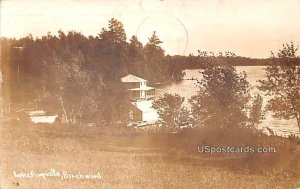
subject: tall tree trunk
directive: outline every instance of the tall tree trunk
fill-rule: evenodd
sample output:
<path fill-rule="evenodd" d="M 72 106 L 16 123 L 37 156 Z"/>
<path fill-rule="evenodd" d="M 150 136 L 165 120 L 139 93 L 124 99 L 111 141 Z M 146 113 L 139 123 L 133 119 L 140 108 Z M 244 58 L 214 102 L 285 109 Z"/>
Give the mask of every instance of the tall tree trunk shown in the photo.
<path fill-rule="evenodd" d="M 296 117 L 297 121 L 297 124 L 300 132 L 300 115 Z"/>
<path fill-rule="evenodd" d="M 64 103 L 61 96 L 57 97 L 59 98 L 61 104 L 65 119 L 65 123 L 68 123 L 69 122 L 68 118 L 64 105 Z"/>

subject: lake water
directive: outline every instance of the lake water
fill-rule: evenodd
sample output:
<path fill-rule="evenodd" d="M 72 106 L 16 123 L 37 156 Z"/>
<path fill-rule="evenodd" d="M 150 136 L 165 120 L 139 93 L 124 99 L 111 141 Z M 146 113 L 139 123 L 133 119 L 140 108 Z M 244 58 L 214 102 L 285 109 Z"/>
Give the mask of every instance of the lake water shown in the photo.
<path fill-rule="evenodd" d="M 185 70 L 186 75 L 182 81 L 178 83 L 173 83 L 169 85 L 157 88 L 156 93 L 156 97 L 158 97 L 166 92 L 174 94 L 176 93 L 185 98 L 185 105 L 189 106 L 187 99 L 196 94 L 197 89 L 196 80 L 190 80 L 193 78 L 202 79 L 202 75 L 199 69 L 193 70 Z M 287 120 L 275 118 L 272 116 L 272 112 L 267 112 L 264 119 L 262 121 L 257 127 L 262 130 L 267 133 L 268 133 L 267 127 L 271 129 L 278 135 L 287 137 L 292 134 L 295 135 L 300 136 L 299 128 L 297 126 L 297 122 L 295 119 Z M 237 66 L 236 68 L 238 72 L 245 71 L 247 75 L 247 79 L 250 83 L 252 87 L 251 92 L 252 95 L 256 95 L 258 92 L 263 98 L 263 106 L 265 107 L 269 98 L 271 97 L 266 96 L 263 92 L 258 90 L 257 86 L 259 85 L 258 80 L 264 79 L 265 75 L 265 69 L 264 71 L 265 66 Z"/>

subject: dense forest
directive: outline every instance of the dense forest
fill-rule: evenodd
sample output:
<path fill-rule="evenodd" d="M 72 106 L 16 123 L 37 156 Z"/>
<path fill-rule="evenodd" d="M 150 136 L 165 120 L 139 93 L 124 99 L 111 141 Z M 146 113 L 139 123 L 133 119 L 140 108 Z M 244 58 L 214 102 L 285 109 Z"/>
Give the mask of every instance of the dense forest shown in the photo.
<path fill-rule="evenodd" d="M 40 38 L 35 38 L 31 35 L 20 39 L 15 39 L 1 38 L 1 67 L 4 77 L 4 94 L 5 107 L 16 111 L 23 108 L 34 107 L 47 107 L 48 110 L 58 112 L 64 117 L 65 121 L 75 123 L 79 121 L 88 120 L 103 121 L 107 123 L 126 120 L 128 108 L 127 90 L 124 89 L 120 82 L 120 78 L 128 74 L 133 74 L 149 80 L 150 84 L 162 83 L 172 81 L 178 81 L 182 78 L 183 74 L 182 70 L 177 68 L 171 57 L 165 55 L 164 50 L 160 47 L 161 41 L 154 31 L 148 42 L 145 46 L 140 42 L 136 36 L 132 36 L 128 41 L 122 23 L 115 19 L 110 19 L 107 28 L 102 28 L 96 37 L 90 36 L 86 37 L 79 32 L 71 31 L 67 33 L 58 30 L 58 35 L 53 35 L 50 33 Z"/>

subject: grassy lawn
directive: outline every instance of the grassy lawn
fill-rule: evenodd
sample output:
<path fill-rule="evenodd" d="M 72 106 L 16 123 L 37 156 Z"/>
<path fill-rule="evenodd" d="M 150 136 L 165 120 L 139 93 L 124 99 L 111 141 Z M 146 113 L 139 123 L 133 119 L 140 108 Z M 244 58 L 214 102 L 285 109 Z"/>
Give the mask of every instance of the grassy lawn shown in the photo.
<path fill-rule="evenodd" d="M 288 161 L 281 160 L 273 164 L 274 169 L 266 169 L 266 171 L 256 171 L 257 168 L 251 169 L 249 162 L 252 158 L 248 156 L 224 155 L 205 155 L 197 153 L 195 147 L 195 153 L 188 151 L 183 151 L 171 141 L 162 137 L 142 134 L 129 136 L 123 135 L 99 135 L 92 128 L 78 129 L 52 128 L 48 126 L 34 125 L 29 126 L 8 124 L 2 121 L 0 131 L 0 161 L 1 179 L 0 183 L 1 189 L 24 188 L 32 189 L 37 188 L 83 188 L 114 188 L 119 189 L 124 188 L 161 188 L 165 189 L 190 188 L 246 188 L 257 189 L 274 188 L 295 189 L 300 187 L 299 165 L 299 149 L 288 154 L 284 158 L 289 157 Z M 50 178 L 15 178 L 12 171 L 21 172 L 49 172 L 50 168 L 61 172 L 91 174 L 100 172 L 102 179 L 89 180 Z M 254 161 L 259 163 L 254 166 L 260 166 L 264 169 L 264 165 L 254 157 Z M 281 143 L 289 143 L 287 139 Z M 268 157 L 271 161 L 272 156 Z"/>

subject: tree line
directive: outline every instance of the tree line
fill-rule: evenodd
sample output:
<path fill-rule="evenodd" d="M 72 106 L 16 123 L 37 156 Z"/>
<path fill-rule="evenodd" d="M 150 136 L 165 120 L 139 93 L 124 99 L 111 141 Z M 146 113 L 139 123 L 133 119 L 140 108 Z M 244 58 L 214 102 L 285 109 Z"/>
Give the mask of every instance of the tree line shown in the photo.
<path fill-rule="evenodd" d="M 217 52 L 219 53 L 205 51 L 201 51 L 199 50 L 197 55 L 191 54 L 187 56 L 182 56 L 178 55 L 172 56 L 173 62 L 179 62 L 177 63 L 177 67 L 182 70 L 187 69 L 204 69 L 208 67 L 209 65 L 214 64 L 214 65 L 218 64 L 222 65 L 223 62 L 228 62 L 226 63 L 235 66 L 272 66 L 282 62 L 281 61 L 278 57 L 262 58 L 261 59 L 257 58 L 241 57 L 232 52 Z M 300 65 L 300 59 L 299 57 L 295 57 L 295 64 Z"/>

